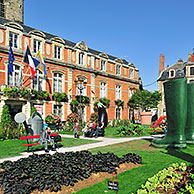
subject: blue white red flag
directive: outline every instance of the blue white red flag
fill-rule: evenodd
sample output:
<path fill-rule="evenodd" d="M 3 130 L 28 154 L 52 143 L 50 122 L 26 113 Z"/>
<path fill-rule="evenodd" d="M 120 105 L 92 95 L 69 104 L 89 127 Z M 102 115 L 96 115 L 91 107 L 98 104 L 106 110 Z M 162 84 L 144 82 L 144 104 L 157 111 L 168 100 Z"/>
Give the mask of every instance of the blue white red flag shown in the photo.
<path fill-rule="evenodd" d="M 37 71 L 36 68 L 40 62 L 36 59 L 32 57 L 31 53 L 30 52 L 29 48 L 27 45 L 26 52 L 24 58 L 24 62 L 30 65 L 31 73 L 33 78 L 35 79 L 35 75 Z"/>

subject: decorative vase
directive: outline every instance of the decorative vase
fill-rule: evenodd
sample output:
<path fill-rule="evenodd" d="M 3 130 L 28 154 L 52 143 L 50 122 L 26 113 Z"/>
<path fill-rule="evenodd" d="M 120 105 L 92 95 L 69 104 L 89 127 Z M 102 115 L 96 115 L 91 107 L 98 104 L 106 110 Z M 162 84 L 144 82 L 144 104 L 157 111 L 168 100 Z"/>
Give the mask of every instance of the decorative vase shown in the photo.
<path fill-rule="evenodd" d="M 141 120 L 141 124 L 146 125 L 150 125 L 151 123 L 152 114 L 154 113 L 151 112 L 140 112 Z"/>

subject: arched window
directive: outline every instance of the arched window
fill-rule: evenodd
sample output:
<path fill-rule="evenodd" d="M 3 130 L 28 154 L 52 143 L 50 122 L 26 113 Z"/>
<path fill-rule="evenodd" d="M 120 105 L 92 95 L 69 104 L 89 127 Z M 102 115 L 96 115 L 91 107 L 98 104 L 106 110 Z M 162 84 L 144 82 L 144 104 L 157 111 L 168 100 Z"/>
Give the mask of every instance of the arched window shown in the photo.
<path fill-rule="evenodd" d="M 33 89 L 42 91 L 43 89 L 43 73 L 39 70 L 37 70 L 37 73 L 35 75 L 35 79 L 33 79 L 33 84 L 32 85 Z"/>
<path fill-rule="evenodd" d="M 12 72 L 12 76 L 8 74 L 8 85 L 12 86 L 16 86 L 21 87 L 23 85 L 23 81 L 21 73 L 21 67 L 17 65 L 13 65 L 13 69 L 14 71 Z"/>
<path fill-rule="evenodd" d="M 54 73 L 54 74 L 53 78 L 54 76 L 53 81 L 53 91 L 56 92 L 62 92 L 62 74 L 58 73 Z"/>

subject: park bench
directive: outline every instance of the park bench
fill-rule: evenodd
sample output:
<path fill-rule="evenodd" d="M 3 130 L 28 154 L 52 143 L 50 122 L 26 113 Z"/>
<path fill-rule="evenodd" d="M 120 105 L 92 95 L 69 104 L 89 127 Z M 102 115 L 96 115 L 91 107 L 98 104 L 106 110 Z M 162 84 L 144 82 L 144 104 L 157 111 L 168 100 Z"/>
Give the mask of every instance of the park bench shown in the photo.
<path fill-rule="evenodd" d="M 33 152 L 32 146 L 40 145 L 41 144 L 37 142 L 31 143 L 30 140 L 40 138 L 41 135 L 33 135 L 29 136 L 26 136 L 20 137 L 20 140 L 27 140 L 27 144 L 22 145 L 22 146 L 27 147 L 28 147 L 27 151 L 29 152 L 29 147 L 31 147 L 31 151 Z M 50 137 L 58 136 L 60 134 L 56 133 L 52 133 L 51 132 Z M 55 142 L 56 147 L 57 149 L 57 142 Z M 61 141 L 63 141 L 62 139 Z"/>
<path fill-rule="evenodd" d="M 157 120 L 159 121 L 156 121 L 154 125 L 150 125 L 150 127 L 154 128 L 159 127 L 161 126 L 159 125 L 164 118 L 166 118 L 166 116 L 159 116 L 161 117 Z M 161 128 L 159 129 L 154 129 L 151 131 L 155 132 L 159 131 L 160 132 L 165 131 Z"/>

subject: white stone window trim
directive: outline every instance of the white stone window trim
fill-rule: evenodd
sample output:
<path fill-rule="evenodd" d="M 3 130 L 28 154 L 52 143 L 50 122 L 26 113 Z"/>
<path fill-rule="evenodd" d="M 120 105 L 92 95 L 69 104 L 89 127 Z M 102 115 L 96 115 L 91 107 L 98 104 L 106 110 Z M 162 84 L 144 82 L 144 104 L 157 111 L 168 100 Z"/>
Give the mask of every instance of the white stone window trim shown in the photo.
<path fill-rule="evenodd" d="M 115 88 L 115 100 L 119 100 L 118 99 L 122 100 L 122 89 L 121 85 L 116 85 Z M 120 93 L 118 97 L 118 92 L 119 91 L 119 92 Z M 120 96 L 120 97 L 119 98 L 119 96 Z M 119 89 L 119 90 L 118 90 L 118 89 Z"/>
<path fill-rule="evenodd" d="M 116 64 L 115 69 L 116 67 L 115 72 L 116 75 L 121 75 L 121 67 L 123 67 L 119 64 Z M 117 66 L 119 68 L 119 72 L 117 72 Z"/>
<path fill-rule="evenodd" d="M 6 32 L 6 46 L 10 47 L 8 46 L 10 46 L 9 43 L 9 38 L 10 32 L 18 35 L 17 46 L 19 47 L 16 48 L 12 47 L 13 50 L 22 50 L 22 39 L 23 33 L 19 30 L 13 28 L 7 27 Z"/>
<path fill-rule="evenodd" d="M 8 67 L 9 65 L 8 61 L 6 61 L 4 62 L 5 66 L 5 84 L 8 85 Z M 20 74 L 21 78 L 23 78 L 23 76 L 24 72 L 23 74 L 24 69 L 24 65 L 23 64 L 16 61 L 14 61 L 13 65 L 16 65 L 20 67 L 21 71 L 21 76 Z M 23 80 L 22 83 L 21 87 L 23 87 Z"/>
<path fill-rule="evenodd" d="M 107 60 L 103 59 L 100 59 L 100 70 L 106 72 L 107 70 Z M 102 68 L 102 64 L 103 66 L 105 68 Z M 102 63 L 103 61 L 103 65 Z"/>
<path fill-rule="evenodd" d="M 194 68 L 193 64 L 192 66 L 189 66 L 189 76 L 190 76 L 194 76 L 194 74 L 192 75 L 191 72 L 191 68 Z"/>
<path fill-rule="evenodd" d="M 38 81 L 40 76 L 42 77 L 42 91 L 45 91 L 46 89 L 46 80 L 44 78 L 44 73 L 40 74 L 38 73 L 42 71 L 38 70 L 37 71 L 36 75 L 35 73 L 35 78 L 38 74 Z M 31 82 L 31 88 L 35 90 L 37 90 L 37 88 L 33 88 L 33 80 L 34 80 L 32 77 Z"/>
<path fill-rule="evenodd" d="M 65 90 L 65 80 L 64 82 L 65 78 L 65 72 L 61 71 L 53 70 L 52 72 L 51 70 L 52 76 L 52 93 L 57 92 L 55 91 L 54 90 L 54 73 L 61 74 L 62 74 L 62 94 Z"/>
<path fill-rule="evenodd" d="M 64 109 L 64 102 L 59 102 L 61 103 L 57 102 L 56 104 L 56 102 L 52 104 L 52 113 L 54 113 L 54 105 L 59 105 L 60 106 L 61 104 L 62 108 L 62 114 L 61 121 L 64 121 L 65 112 Z"/>
<path fill-rule="evenodd" d="M 176 73 L 177 72 L 173 69 L 172 68 L 169 72 L 169 78 L 174 78 Z M 171 72 L 175 73 L 173 74 L 175 75 L 171 76 Z"/>
<path fill-rule="evenodd" d="M 53 41 L 52 44 L 52 55 L 53 59 L 58 60 L 64 60 L 64 45 L 60 43 Z M 56 58 L 55 55 L 55 48 L 60 48 L 60 58 Z"/>
<path fill-rule="evenodd" d="M 107 98 L 107 82 L 101 81 L 100 84 L 100 98 Z M 102 87 L 104 92 L 102 95 Z M 103 86 L 103 84 L 104 84 L 104 85 Z"/>
<path fill-rule="evenodd" d="M 129 77 L 130 79 L 134 79 L 134 68 L 131 68 L 130 66 L 129 71 Z M 132 73 L 131 74 L 131 72 L 132 72 Z"/>

